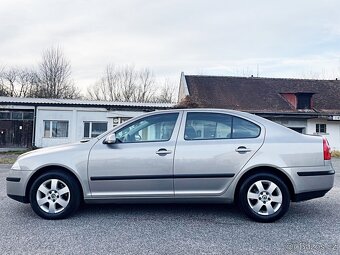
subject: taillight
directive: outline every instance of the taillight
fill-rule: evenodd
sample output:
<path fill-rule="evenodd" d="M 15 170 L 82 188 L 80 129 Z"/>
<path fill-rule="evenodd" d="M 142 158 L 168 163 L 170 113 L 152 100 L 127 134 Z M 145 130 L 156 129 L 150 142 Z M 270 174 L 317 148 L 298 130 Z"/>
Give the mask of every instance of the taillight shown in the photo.
<path fill-rule="evenodd" d="M 331 160 L 331 150 L 328 142 L 326 138 L 323 138 L 323 148 L 324 160 Z"/>

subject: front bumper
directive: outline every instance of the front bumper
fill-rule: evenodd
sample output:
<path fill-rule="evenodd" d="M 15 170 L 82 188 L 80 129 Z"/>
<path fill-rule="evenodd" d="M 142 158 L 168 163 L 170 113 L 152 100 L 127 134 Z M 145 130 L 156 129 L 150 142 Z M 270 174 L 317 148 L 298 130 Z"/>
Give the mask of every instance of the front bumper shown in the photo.
<path fill-rule="evenodd" d="M 10 171 L 6 179 L 6 185 L 7 193 L 8 197 L 9 197 L 17 201 L 23 202 L 24 203 L 28 203 L 29 201 L 26 195 L 26 190 L 27 184 L 29 179 L 32 174 L 32 171 L 14 170 L 10 170 Z"/>

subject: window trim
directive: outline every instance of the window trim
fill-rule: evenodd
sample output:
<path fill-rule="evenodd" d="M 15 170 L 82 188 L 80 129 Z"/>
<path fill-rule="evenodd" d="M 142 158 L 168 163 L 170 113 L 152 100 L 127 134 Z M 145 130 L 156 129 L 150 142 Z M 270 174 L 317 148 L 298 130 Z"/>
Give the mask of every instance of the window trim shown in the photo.
<path fill-rule="evenodd" d="M 325 123 L 316 123 L 315 126 L 315 133 L 318 134 L 328 134 L 327 131 L 327 124 Z M 325 132 L 321 132 L 320 130 L 320 126 L 322 125 L 325 125 Z M 317 131 L 318 127 L 319 124 L 319 132 Z"/>
<path fill-rule="evenodd" d="M 83 121 L 83 138 L 88 139 L 95 138 L 108 131 L 108 121 Z M 93 137 L 92 136 L 92 125 L 93 123 L 106 124 L 106 131 L 105 131 L 97 136 Z M 89 123 L 89 137 L 85 137 L 85 123 Z"/>
<path fill-rule="evenodd" d="M 261 136 L 262 130 L 261 126 L 248 119 L 231 114 L 227 113 L 215 112 L 198 112 L 194 111 L 196 112 L 186 112 L 185 119 L 183 125 L 184 125 L 182 137 L 184 140 L 185 141 L 207 141 L 226 140 L 236 140 L 251 139 L 255 139 Z M 222 138 L 204 139 L 186 139 L 184 133 L 185 135 L 185 131 L 187 120 L 187 118 L 189 113 L 200 113 L 217 114 L 226 115 L 231 117 L 231 129 L 230 138 Z M 257 136 L 244 138 L 233 138 L 233 130 L 234 118 L 238 118 L 244 120 L 245 120 L 253 124 L 258 127 L 260 131 L 259 132 Z"/>
<path fill-rule="evenodd" d="M 115 134 L 130 125 L 136 122 L 141 121 L 146 118 L 153 117 L 161 115 L 172 114 L 177 114 L 177 119 L 176 119 L 174 127 L 170 136 L 169 139 L 165 140 L 159 140 L 147 141 L 133 142 L 123 143 L 125 142 L 121 142 L 117 143 L 120 145 L 127 144 L 134 144 L 153 143 L 158 143 L 167 142 L 171 140 L 173 136 L 174 132 L 176 128 L 176 125 L 178 125 L 178 122 L 182 120 L 182 118 L 180 118 L 180 112 L 170 112 L 166 113 L 162 113 L 145 116 L 129 123 L 128 123 L 119 129 L 113 132 Z"/>
<path fill-rule="evenodd" d="M 41 138 L 58 139 L 68 139 L 69 137 L 69 125 L 70 121 L 68 120 L 43 120 L 43 137 Z M 67 136 L 63 137 L 54 137 L 52 136 L 53 132 L 53 128 L 51 127 L 53 127 L 52 123 L 53 121 L 60 122 L 67 122 Z M 49 136 L 45 136 L 45 122 L 49 122 L 50 125 Z"/>

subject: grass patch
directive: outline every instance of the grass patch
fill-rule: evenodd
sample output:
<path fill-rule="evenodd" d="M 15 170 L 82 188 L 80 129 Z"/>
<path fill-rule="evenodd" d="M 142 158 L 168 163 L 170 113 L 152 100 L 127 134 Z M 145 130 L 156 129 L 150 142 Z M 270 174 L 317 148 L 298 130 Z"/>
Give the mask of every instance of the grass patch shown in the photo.
<path fill-rule="evenodd" d="M 3 157 L 5 158 L 0 158 L 0 164 L 14 164 L 14 163 L 16 160 L 16 158 L 15 158 Z"/>
<path fill-rule="evenodd" d="M 19 155 L 20 155 L 31 150 L 28 149 L 27 150 L 9 151 L 4 152 L 0 152 L 0 164 L 13 164 L 15 162 Z"/>
<path fill-rule="evenodd" d="M 340 158 L 340 151 L 338 150 L 333 151 L 331 153 L 332 157 L 339 158 Z"/>
<path fill-rule="evenodd" d="M 31 150 L 29 149 L 25 150 L 11 151 L 1 152 L 0 150 L 0 155 L 18 155 L 18 156 Z"/>

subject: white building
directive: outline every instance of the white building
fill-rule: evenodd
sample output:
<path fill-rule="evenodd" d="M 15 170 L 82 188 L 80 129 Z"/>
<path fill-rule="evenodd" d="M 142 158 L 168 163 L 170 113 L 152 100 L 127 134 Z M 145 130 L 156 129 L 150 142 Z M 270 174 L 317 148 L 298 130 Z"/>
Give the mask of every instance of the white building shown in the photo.
<path fill-rule="evenodd" d="M 173 107 L 173 104 L 145 103 L 115 102 L 78 100 L 58 99 L 18 98 L 4 97 L 0 97 L 0 148 L 6 148 L 13 147 L 17 148 L 26 147 L 44 147 L 74 142 L 78 141 L 82 139 L 95 137 L 118 124 L 128 119 L 139 115 L 145 112 L 152 111 L 159 109 L 167 109 Z"/>
<path fill-rule="evenodd" d="M 190 101 L 196 103 L 200 107 L 223 108 L 245 111 L 259 115 L 279 123 L 304 134 L 321 135 L 327 138 L 333 150 L 340 150 L 340 80 L 334 80 L 287 79 L 279 78 L 236 77 L 224 76 L 185 75 L 182 72 L 178 100 L 179 102 L 183 100 L 188 96 Z"/>

